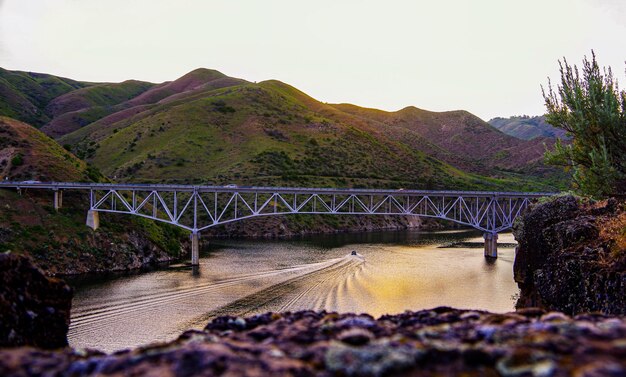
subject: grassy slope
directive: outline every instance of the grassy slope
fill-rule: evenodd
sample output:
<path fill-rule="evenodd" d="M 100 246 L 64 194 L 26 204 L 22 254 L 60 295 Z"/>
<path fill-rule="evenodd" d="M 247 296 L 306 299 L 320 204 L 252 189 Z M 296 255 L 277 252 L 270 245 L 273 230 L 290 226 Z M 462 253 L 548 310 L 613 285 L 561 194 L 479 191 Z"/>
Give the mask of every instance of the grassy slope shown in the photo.
<path fill-rule="evenodd" d="M 149 90 L 155 84 L 131 80 L 116 84 L 99 84 L 73 91 L 52 100 L 46 107 L 46 112 L 53 119 L 42 127 L 42 131 L 53 137 L 57 137 L 73 131 L 124 108 L 123 103 L 128 101 Z"/>
<path fill-rule="evenodd" d="M 84 225 L 88 201 L 86 195 L 70 191 L 64 194 L 63 207 L 59 213 L 52 208 L 52 193 L 48 191 L 24 190 L 21 195 L 12 190 L 0 190 L 0 253 L 8 250 L 31 255 L 39 265 L 51 273 L 71 273 L 139 267 L 143 259 L 154 260 L 171 258 L 180 252 L 180 240 L 185 238 L 183 232 L 176 228 L 129 216 L 103 215 L 102 229 L 94 232 Z M 0 172 L 11 179 L 33 179 L 67 181 L 88 181 L 105 179 L 98 172 L 61 147 L 53 140 L 31 126 L 6 117 L 0 117 Z M 21 164 L 15 164 L 17 154 L 21 156 Z"/>
<path fill-rule="evenodd" d="M 55 98 L 64 94 L 90 85 L 91 84 L 76 81 L 51 75 L 27 72 L 15 71 L 10 71 L 0 68 L 0 115 L 8 116 L 31 124 L 37 127 L 41 127 L 51 119 L 49 115 L 45 113 L 45 107 Z"/>
<path fill-rule="evenodd" d="M 102 179 L 95 169 L 90 169 L 85 162 L 77 158 L 73 154 L 62 148 L 59 144 L 28 124 L 6 117 L 0 116 L 0 178 L 12 180 L 35 180 L 48 181 L 52 180 L 69 181 L 85 181 Z"/>
<path fill-rule="evenodd" d="M 368 120 L 379 128 L 385 128 L 392 139 L 407 143 L 413 147 L 419 149 L 428 148 L 427 152 L 464 170 L 484 172 L 504 167 L 507 162 L 514 160 L 515 150 L 530 144 L 501 133 L 479 118 L 465 111 L 432 112 L 412 107 L 408 107 L 396 112 L 388 112 L 372 109 L 365 109 L 350 105 L 333 105 L 341 110 Z M 542 154 L 535 153 L 530 155 L 526 154 L 513 164 L 522 167 Z M 424 147 L 424 140 L 431 144 Z"/>
<path fill-rule="evenodd" d="M 154 86 L 154 84 L 135 80 L 128 80 L 121 83 L 110 83 L 98 84 L 88 87 L 76 90 L 58 97 L 51 101 L 47 106 L 47 113 L 54 117 L 69 112 L 95 106 L 108 107 L 127 101 L 139 95 Z"/>
<path fill-rule="evenodd" d="M 254 84 L 246 84 L 196 92 L 192 95 L 159 104 L 143 112 L 111 124 L 96 122 L 61 138 L 59 142 L 71 144 L 104 172 L 116 180 L 149 182 L 153 181 L 256 184 L 412 188 L 519 189 L 548 189 L 522 174 L 504 173 L 497 177 L 487 177 L 483 174 L 467 173 L 427 154 L 431 150 L 442 148 L 422 138 L 417 131 L 411 131 L 417 143 L 413 145 L 397 135 L 404 127 L 387 125 L 368 114 L 372 112 L 385 113 L 375 110 L 369 111 L 365 118 L 341 108 L 321 103 L 292 87 L 278 81 L 273 80 Z"/>
<path fill-rule="evenodd" d="M 217 71 L 205 69 L 197 69 L 172 82 L 168 82 L 157 85 L 131 80 L 118 84 L 102 84 L 69 93 L 56 99 L 48 105 L 47 110 L 54 115 L 53 119 L 41 129 L 48 134 L 56 138 L 63 136 L 89 124 L 98 121 L 102 124 L 109 124 L 117 122 L 130 116 L 147 110 L 155 106 L 162 101 L 169 102 L 186 98 L 192 96 L 198 92 L 246 83 L 242 80 L 228 77 Z"/>

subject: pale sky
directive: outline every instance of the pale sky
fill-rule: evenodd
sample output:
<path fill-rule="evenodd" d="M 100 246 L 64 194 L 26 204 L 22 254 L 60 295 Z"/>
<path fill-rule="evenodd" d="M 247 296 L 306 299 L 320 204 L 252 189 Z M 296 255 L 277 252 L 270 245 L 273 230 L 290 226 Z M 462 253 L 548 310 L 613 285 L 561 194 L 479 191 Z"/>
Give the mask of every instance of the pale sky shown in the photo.
<path fill-rule="evenodd" d="M 129 78 L 154 82 L 170 81 L 198 67 L 216 69 L 228 75 L 254 81 L 277 79 L 297 87 L 320 101 L 332 103 L 349 103 L 388 110 L 397 110 L 410 105 L 433 111 L 465 109 L 487 120 L 496 116 L 544 113 L 540 84 L 547 84 L 547 77 L 558 80 L 558 59 L 564 57 L 577 65 L 594 48 L 600 64 L 611 66 L 616 76 L 623 81 L 626 56 L 626 0 L 413 0 L 319 0 L 306 2 L 291 0 L 0 0 L 0 68 L 49 73 L 80 80 L 119 82 Z"/>

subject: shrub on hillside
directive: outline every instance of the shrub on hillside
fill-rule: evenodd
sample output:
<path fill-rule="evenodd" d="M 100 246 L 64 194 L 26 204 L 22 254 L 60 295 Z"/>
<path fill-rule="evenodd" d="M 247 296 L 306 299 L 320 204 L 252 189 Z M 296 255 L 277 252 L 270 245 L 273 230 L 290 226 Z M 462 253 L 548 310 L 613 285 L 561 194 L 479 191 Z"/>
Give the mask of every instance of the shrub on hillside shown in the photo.
<path fill-rule="evenodd" d="M 580 193 L 597 197 L 602 197 L 626 193 L 626 118 L 626 91 L 620 91 L 610 68 L 600 69 L 594 53 L 590 62 L 585 56 L 583 61 L 582 76 L 577 66 L 570 66 L 565 59 L 560 63 L 561 83 L 555 90 L 550 83 L 547 92 L 542 89 L 547 109 L 546 121 L 553 126 L 563 129 L 572 137 L 571 143 L 564 144 L 557 140 L 553 150 L 546 152 L 546 162 L 573 169 L 574 185 Z"/>
<path fill-rule="evenodd" d="M 23 157 L 22 155 L 18 153 L 11 159 L 11 163 L 13 167 L 21 166 L 23 163 Z"/>

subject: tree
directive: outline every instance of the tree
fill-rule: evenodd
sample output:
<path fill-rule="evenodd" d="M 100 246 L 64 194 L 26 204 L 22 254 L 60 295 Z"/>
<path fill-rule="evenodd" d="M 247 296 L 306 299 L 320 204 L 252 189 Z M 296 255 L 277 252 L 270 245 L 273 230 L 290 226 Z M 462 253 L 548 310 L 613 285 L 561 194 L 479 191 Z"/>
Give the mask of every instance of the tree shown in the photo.
<path fill-rule="evenodd" d="M 573 169 L 573 185 L 581 194 L 597 197 L 602 197 L 626 193 L 626 91 L 620 91 L 610 68 L 600 69 L 592 50 L 592 59 L 583 58 L 582 77 L 577 66 L 570 66 L 566 60 L 559 61 L 561 78 L 561 83 L 555 90 L 549 81 L 547 93 L 542 85 L 542 91 L 547 109 L 546 122 L 567 132 L 572 138 L 571 142 L 563 143 L 558 139 L 553 150 L 547 150 L 545 157 L 548 163 Z"/>

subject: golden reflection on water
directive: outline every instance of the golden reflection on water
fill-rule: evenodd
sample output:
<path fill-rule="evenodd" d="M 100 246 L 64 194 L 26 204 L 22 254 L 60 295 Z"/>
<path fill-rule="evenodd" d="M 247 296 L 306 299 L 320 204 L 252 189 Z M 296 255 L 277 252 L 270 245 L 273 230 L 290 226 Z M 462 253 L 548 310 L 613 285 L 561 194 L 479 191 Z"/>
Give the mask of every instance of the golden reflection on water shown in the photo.
<path fill-rule="evenodd" d="M 194 276 L 189 268 L 171 268 L 146 274 L 126 276 L 93 284 L 79 285 L 74 299 L 69 338 L 72 346 L 97 348 L 110 351 L 152 342 L 172 339 L 188 328 L 202 328 L 211 319 L 219 315 L 249 315 L 271 311 L 291 311 L 307 309 L 346 312 L 364 312 L 376 316 L 442 306 L 481 309 L 500 312 L 514 310 L 513 298 L 519 292 L 512 276 L 513 247 L 499 247 L 499 259 L 491 264 L 483 258 L 482 239 L 476 232 L 456 231 L 436 233 L 402 232 L 360 235 L 341 235 L 293 241 L 262 242 L 258 241 L 216 241 L 210 253 L 201 258 L 200 274 Z M 499 243 L 513 243 L 512 235 L 500 235 Z"/>

